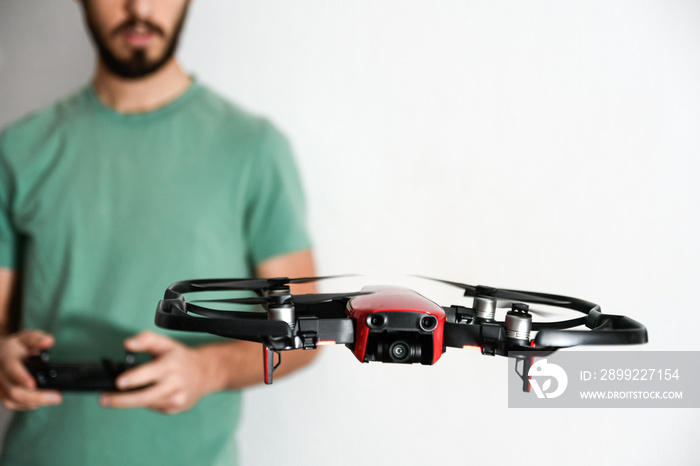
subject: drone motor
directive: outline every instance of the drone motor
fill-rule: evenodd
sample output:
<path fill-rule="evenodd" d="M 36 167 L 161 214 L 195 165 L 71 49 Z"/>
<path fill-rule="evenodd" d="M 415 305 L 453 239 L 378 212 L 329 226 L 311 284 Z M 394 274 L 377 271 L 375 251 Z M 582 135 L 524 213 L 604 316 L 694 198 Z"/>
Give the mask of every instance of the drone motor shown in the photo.
<path fill-rule="evenodd" d="M 529 341 L 529 337 L 532 326 L 532 317 L 529 312 L 529 305 L 522 303 L 513 303 L 511 310 L 506 313 L 505 325 L 507 337 L 517 340 Z"/>
<path fill-rule="evenodd" d="M 267 307 L 268 320 L 282 321 L 288 324 L 290 329 L 294 329 L 296 318 L 295 311 L 295 307 L 291 300 L 292 295 L 288 286 L 282 286 L 282 287 L 266 290 L 265 295 L 268 298 L 278 298 L 271 301 Z"/>
<path fill-rule="evenodd" d="M 486 296 L 475 296 L 473 302 L 473 306 L 476 316 L 483 320 L 494 320 L 497 304 L 497 300 L 494 298 Z"/>

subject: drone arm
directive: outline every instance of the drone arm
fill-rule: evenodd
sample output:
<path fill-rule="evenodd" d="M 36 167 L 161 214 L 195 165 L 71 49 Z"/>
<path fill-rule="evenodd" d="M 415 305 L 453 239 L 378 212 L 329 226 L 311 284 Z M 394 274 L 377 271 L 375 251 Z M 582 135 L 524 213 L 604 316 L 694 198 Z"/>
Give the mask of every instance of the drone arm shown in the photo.
<path fill-rule="evenodd" d="M 443 305 L 443 309 L 445 312 L 446 322 L 451 323 L 459 323 L 463 320 L 472 319 L 475 315 L 473 309 L 464 307 L 464 306 L 453 305 L 448 307 Z"/>
<path fill-rule="evenodd" d="M 317 347 L 319 343 L 326 344 L 352 344 L 355 339 L 355 332 L 353 320 L 346 318 L 342 318 L 320 319 L 316 317 L 306 316 L 300 316 L 297 322 L 298 328 L 298 335 L 302 341 L 303 348 L 308 349 L 312 349 Z"/>
<path fill-rule="evenodd" d="M 447 322 L 444 325 L 443 344 L 448 347 L 462 348 L 466 346 L 477 346 L 481 347 L 483 342 L 481 326 L 473 325 L 466 325 Z"/>

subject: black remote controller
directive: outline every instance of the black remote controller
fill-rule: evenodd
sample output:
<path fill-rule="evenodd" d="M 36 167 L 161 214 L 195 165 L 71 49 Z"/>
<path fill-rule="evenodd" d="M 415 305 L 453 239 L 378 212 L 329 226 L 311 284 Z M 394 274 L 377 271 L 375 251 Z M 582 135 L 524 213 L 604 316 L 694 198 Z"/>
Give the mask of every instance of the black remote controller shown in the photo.
<path fill-rule="evenodd" d="M 30 357 L 24 364 L 37 383 L 37 388 L 50 389 L 65 391 L 118 391 L 114 381 L 118 375 L 136 366 L 134 353 L 127 353 L 124 362 L 116 362 L 106 359 L 96 363 L 84 362 L 52 362 L 48 352 L 44 351 L 38 356 Z"/>

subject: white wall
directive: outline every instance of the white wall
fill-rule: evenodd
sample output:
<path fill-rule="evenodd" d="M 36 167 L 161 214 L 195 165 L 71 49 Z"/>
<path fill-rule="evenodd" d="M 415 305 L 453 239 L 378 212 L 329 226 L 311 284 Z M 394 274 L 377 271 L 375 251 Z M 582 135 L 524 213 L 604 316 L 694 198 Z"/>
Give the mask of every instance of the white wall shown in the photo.
<path fill-rule="evenodd" d="M 513 1 L 481 2 L 461 0 L 248 1 L 200 0 L 193 7 L 180 55 L 185 65 L 204 81 L 253 111 L 270 116 L 293 140 L 306 184 L 320 273 L 356 272 L 367 276 L 324 285 L 326 290 L 351 289 L 370 283 L 406 284 L 444 304 L 461 304 L 458 291 L 404 276 L 418 273 L 467 282 L 572 295 L 598 302 L 610 313 L 630 315 L 649 326 L 649 350 L 700 350 L 693 321 L 698 306 L 694 293 L 700 274 L 698 237 L 700 92 L 700 3 L 687 1 Z M 700 424 L 696 410 L 519 410 L 506 408 L 506 360 L 451 349 L 435 367 L 359 364 L 347 349 L 329 347 L 314 368 L 247 393 L 243 425 L 239 433 L 244 464 L 459 464 L 534 459 L 540 464 L 659 464 L 691 464 L 700 453 L 695 436 Z M 69 1 L 0 2 L 0 125 L 80 85 L 89 75 L 93 57 L 84 40 L 77 8 Z"/>

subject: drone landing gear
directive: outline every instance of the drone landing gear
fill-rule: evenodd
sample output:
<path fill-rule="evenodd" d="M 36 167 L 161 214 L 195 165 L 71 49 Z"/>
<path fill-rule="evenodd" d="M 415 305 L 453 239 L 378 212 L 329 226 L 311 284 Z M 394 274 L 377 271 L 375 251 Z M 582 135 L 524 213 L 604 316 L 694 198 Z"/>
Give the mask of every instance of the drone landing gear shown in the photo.
<path fill-rule="evenodd" d="M 522 383 L 522 392 L 530 392 L 530 378 L 529 371 L 532 366 L 533 362 L 533 357 L 529 355 L 516 355 L 515 370 L 516 374 L 521 377 Z M 518 368 L 519 364 L 522 366 L 520 370 Z"/>
<path fill-rule="evenodd" d="M 263 346 L 264 379 L 265 384 L 273 384 L 273 372 L 278 368 L 281 363 L 281 352 L 277 350 L 272 349 L 266 346 Z M 274 364 L 274 355 L 277 354 L 278 358 L 277 364 Z"/>

